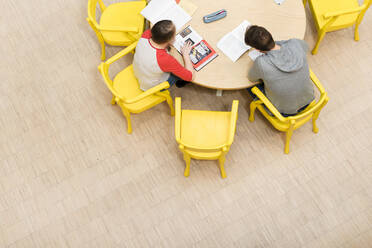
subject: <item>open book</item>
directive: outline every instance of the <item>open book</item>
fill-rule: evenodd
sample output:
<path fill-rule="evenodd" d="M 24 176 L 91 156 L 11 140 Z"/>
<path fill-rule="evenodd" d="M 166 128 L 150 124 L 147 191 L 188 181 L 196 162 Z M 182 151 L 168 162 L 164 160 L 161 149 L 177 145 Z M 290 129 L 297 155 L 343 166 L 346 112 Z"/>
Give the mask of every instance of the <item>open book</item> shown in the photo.
<path fill-rule="evenodd" d="M 157 23 L 158 21 L 165 20 L 171 20 L 175 24 L 177 32 L 187 23 L 191 20 L 191 16 L 177 4 L 175 0 L 152 0 L 140 13 L 153 24 Z"/>
<path fill-rule="evenodd" d="M 234 62 L 236 62 L 242 55 L 243 54 L 251 48 L 251 47 L 245 44 L 244 39 L 245 34 L 247 27 L 251 25 L 248 21 L 245 20 L 237 27 L 231 32 L 230 32 L 221 38 L 219 42 L 217 43 L 217 47 L 228 57 Z"/>
<path fill-rule="evenodd" d="M 196 71 L 198 71 L 219 55 L 214 50 L 202 37 L 190 26 L 188 26 L 176 36 L 173 46 L 181 53 L 181 48 L 186 42 L 190 42 L 192 44 L 192 48 L 190 54 L 190 58 Z"/>

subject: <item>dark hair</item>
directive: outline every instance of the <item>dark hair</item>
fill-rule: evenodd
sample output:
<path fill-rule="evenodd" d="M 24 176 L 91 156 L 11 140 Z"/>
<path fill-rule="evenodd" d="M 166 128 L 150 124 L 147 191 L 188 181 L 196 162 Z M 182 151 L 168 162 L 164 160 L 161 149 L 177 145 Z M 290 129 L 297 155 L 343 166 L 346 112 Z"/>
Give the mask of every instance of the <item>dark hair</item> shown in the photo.
<path fill-rule="evenodd" d="M 163 20 L 158 22 L 151 28 L 152 39 L 155 43 L 162 44 L 163 44 L 170 41 L 176 32 L 175 27 L 172 21 L 168 20 Z"/>
<path fill-rule="evenodd" d="M 273 48 L 275 47 L 275 43 L 273 39 L 271 34 L 264 27 L 256 26 L 258 25 L 253 25 L 249 27 L 248 27 L 245 34 L 245 43 L 250 46 L 256 49 L 263 51 L 269 51 Z"/>

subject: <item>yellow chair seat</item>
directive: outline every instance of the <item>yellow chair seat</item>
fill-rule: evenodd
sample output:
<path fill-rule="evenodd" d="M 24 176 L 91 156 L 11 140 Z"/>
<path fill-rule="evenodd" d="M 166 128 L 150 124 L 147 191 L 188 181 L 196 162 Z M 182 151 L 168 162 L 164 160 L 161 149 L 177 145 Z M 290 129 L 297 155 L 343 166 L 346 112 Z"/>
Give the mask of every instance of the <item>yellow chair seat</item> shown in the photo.
<path fill-rule="evenodd" d="M 325 13 L 332 11 L 332 12 L 343 11 L 351 9 L 355 9 L 359 7 L 358 0 L 309 0 L 309 5 L 315 18 L 318 29 L 322 29 L 326 24 L 330 20 L 323 17 Z M 352 13 L 354 14 L 343 15 L 339 16 L 335 22 L 331 25 L 328 31 L 336 30 L 341 28 L 345 28 L 347 25 L 352 26 L 355 22 L 359 14 L 360 13 Z"/>
<path fill-rule="evenodd" d="M 142 32 L 144 28 L 144 17 L 140 13 L 146 5 L 146 1 L 133 1 L 131 2 L 125 2 L 112 4 L 107 7 L 102 14 L 100 21 L 100 25 L 107 27 L 123 27 L 121 26 L 137 27 L 140 33 L 132 35 L 137 39 L 141 38 L 139 36 Z M 133 39 L 126 33 L 122 32 L 102 31 L 103 37 L 106 43 L 116 46 L 127 46 L 133 43 Z"/>
<path fill-rule="evenodd" d="M 229 150 L 234 138 L 238 113 L 238 101 L 234 99 L 231 112 L 210 111 L 192 110 L 181 110 L 181 98 L 177 97 L 175 105 L 176 112 L 175 125 L 175 136 L 180 149 L 183 153 L 184 159 L 186 163 L 184 174 L 187 178 L 189 176 L 191 159 L 212 160 L 218 160 L 220 165 L 221 177 L 225 179 L 226 175 L 224 168 L 225 156 Z"/>
<path fill-rule="evenodd" d="M 117 92 L 121 96 L 126 100 L 131 99 L 135 97 L 144 92 L 139 88 L 139 84 L 137 79 L 134 74 L 132 64 L 116 75 L 113 81 L 113 87 Z M 139 113 L 152 107 L 166 100 L 163 96 L 151 95 L 137 102 L 129 104 L 123 103 L 123 105 L 133 113 Z"/>
<path fill-rule="evenodd" d="M 209 111 L 189 110 L 182 110 L 181 131 L 181 139 L 182 143 L 187 144 L 191 144 L 198 147 L 202 148 L 206 148 L 215 147 L 221 146 L 227 143 L 229 133 L 225 131 L 229 129 L 231 112 L 213 112 Z"/>

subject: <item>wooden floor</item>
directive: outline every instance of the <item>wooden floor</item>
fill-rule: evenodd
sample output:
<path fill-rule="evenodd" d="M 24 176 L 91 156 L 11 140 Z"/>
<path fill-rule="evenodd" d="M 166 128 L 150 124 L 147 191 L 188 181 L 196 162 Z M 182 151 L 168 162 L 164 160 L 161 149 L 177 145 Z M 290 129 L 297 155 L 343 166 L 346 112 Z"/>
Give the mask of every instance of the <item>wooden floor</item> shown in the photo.
<path fill-rule="evenodd" d="M 189 178 L 183 178 L 184 163 L 174 138 L 174 119 L 170 116 L 166 104 L 162 104 L 142 114 L 133 116 L 133 135 L 127 134 L 125 120 L 118 107 L 110 105 L 111 96 L 97 70 L 100 59 L 100 48 L 94 33 L 85 20 L 87 0 L 66 0 L 60 1 L 40 0 L 24 1 L 8 0 L 1 3 L 0 31 L 1 35 L 0 92 L 0 247 L 76 247 L 80 248 L 127 247 L 315 247 L 372 248 L 372 11 L 367 12 L 360 29 L 360 42 L 353 41 L 353 28 L 327 34 L 316 56 L 309 55 L 309 63 L 329 93 L 330 101 L 319 117 L 319 134 L 312 133 L 310 123 L 295 131 L 291 143 L 291 154 L 283 154 L 284 136 L 273 128 L 257 113 L 255 123 L 248 122 L 248 107 L 251 100 L 244 91 L 224 92 L 224 97 L 215 97 L 215 91 L 195 86 L 171 90 L 172 96 L 182 96 L 184 107 L 197 109 L 229 110 L 233 99 L 240 101 L 236 138 L 226 161 L 227 179 L 221 179 L 217 163 L 213 161 L 193 161 Z M 308 24 L 305 38 L 311 48 L 314 44 L 316 34 L 311 16 L 307 10 Z M 119 70 L 129 63 L 129 59 L 123 61 L 114 69 Z M 120 48 L 108 48 L 108 56 L 112 56 Z"/>

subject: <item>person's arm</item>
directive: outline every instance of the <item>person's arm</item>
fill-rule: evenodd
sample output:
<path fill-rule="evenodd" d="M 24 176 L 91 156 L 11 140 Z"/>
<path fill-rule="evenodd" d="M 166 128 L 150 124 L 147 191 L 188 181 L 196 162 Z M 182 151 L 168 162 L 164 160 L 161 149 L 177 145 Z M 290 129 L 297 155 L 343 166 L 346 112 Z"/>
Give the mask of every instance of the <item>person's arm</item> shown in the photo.
<path fill-rule="evenodd" d="M 248 79 L 252 82 L 256 82 L 260 80 L 258 79 L 262 79 L 262 75 L 261 70 L 259 63 L 259 59 L 261 58 L 257 58 L 253 65 L 248 74 Z"/>
<path fill-rule="evenodd" d="M 173 57 L 163 50 L 159 51 L 158 49 L 157 54 L 157 61 L 159 66 L 162 71 L 171 73 L 175 75 L 185 81 L 192 81 L 193 79 L 193 70 L 194 69 L 190 70 L 184 67 Z"/>
<path fill-rule="evenodd" d="M 181 52 L 182 54 L 185 67 L 187 70 L 191 71 L 192 75 L 192 79 L 194 79 L 194 69 L 189 55 L 191 51 L 192 47 L 192 46 L 190 42 L 188 42 L 181 48 Z"/>

